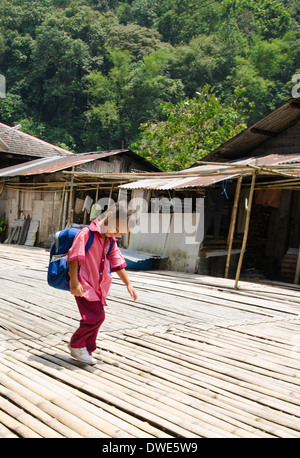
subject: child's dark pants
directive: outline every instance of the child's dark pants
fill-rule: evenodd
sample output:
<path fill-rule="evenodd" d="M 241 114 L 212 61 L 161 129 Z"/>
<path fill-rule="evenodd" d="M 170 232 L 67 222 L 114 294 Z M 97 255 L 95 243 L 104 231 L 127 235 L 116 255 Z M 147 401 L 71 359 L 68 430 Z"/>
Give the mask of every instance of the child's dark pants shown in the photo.
<path fill-rule="evenodd" d="M 96 348 L 96 340 L 98 333 L 99 329 L 105 318 L 105 313 L 103 305 L 100 301 L 89 301 L 82 297 L 75 297 L 80 313 L 82 318 L 80 322 L 80 326 L 77 330 L 73 335 L 70 342 L 71 347 L 76 348 L 81 348 L 86 347 L 88 352 L 91 354 Z"/>

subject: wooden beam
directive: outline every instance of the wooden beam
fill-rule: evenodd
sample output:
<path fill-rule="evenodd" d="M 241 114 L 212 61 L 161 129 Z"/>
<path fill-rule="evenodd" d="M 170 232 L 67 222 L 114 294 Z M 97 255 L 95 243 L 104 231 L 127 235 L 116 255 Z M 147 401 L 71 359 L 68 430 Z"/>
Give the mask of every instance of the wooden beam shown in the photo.
<path fill-rule="evenodd" d="M 235 282 L 235 289 L 237 289 L 243 260 L 247 242 L 249 227 L 251 211 L 252 203 L 253 199 L 254 189 L 256 177 L 256 173 L 255 172 L 252 176 L 251 186 L 250 188 L 248 205 L 247 210 L 244 234 L 241 251 L 237 268 Z"/>
<path fill-rule="evenodd" d="M 300 109 L 300 103 L 295 101 L 293 102 L 291 102 L 290 106 L 297 109 Z"/>
<path fill-rule="evenodd" d="M 242 180 L 243 177 L 241 175 L 238 179 L 236 187 L 235 198 L 232 213 L 229 232 L 228 237 L 227 245 L 228 245 L 227 249 L 228 251 L 225 270 L 225 278 L 228 278 L 228 274 L 229 270 L 231 253 L 235 227 L 236 222 L 237 210 L 239 199 Z"/>
<path fill-rule="evenodd" d="M 73 204 L 73 197 L 74 179 L 74 171 L 75 169 L 73 165 L 72 170 L 71 180 L 70 189 L 69 203 L 68 212 L 68 218 L 67 225 L 70 226 L 70 225 L 73 221 L 73 211 L 74 213 Z"/>
<path fill-rule="evenodd" d="M 259 128 L 255 127 L 250 128 L 251 132 L 258 134 L 267 136 L 271 136 L 272 137 L 277 135 L 277 132 L 275 132 Z"/>
<path fill-rule="evenodd" d="M 296 268 L 294 280 L 294 284 L 298 284 L 299 283 L 300 269 L 300 244 L 299 247 L 298 255 Z"/>
<path fill-rule="evenodd" d="M 62 228 L 63 209 L 64 205 L 65 195 L 66 183 L 64 183 L 63 191 L 62 193 L 60 209 L 59 218 L 58 227 L 60 231 Z"/>

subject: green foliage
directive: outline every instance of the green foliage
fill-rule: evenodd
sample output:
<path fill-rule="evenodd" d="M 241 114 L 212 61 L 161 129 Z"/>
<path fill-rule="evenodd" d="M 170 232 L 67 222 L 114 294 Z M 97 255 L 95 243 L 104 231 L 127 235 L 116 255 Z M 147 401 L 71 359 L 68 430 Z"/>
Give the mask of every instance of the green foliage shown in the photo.
<path fill-rule="evenodd" d="M 89 108 L 86 113 L 87 120 L 86 131 L 86 143 L 91 149 L 93 144 L 98 149 L 106 149 L 110 147 L 120 147 L 124 140 L 127 144 L 138 134 L 140 122 L 151 118 L 158 119 L 161 112 L 160 103 L 167 101 L 180 101 L 183 96 L 183 87 L 181 82 L 162 76 L 162 73 L 167 61 L 168 55 L 165 51 L 161 50 L 153 53 L 132 67 L 131 55 L 128 51 L 111 50 L 109 56 L 112 67 L 107 75 L 98 71 L 91 72 L 85 79 L 89 102 Z"/>
<path fill-rule="evenodd" d="M 158 18 L 157 12 L 159 4 L 159 0 L 134 0 L 131 4 L 125 3 L 120 3 L 117 9 L 117 13 L 120 23 L 126 25 L 131 23 L 146 27 L 153 27 L 156 22 Z"/>
<path fill-rule="evenodd" d="M 222 6 L 225 16 L 232 15 L 242 27 L 249 27 L 249 17 L 251 20 L 253 29 L 259 33 L 261 37 L 266 39 L 279 37 L 284 35 L 289 29 L 292 23 L 292 19 L 290 14 L 279 0 L 260 0 L 259 2 L 255 0 L 226 0 L 222 2 Z"/>
<path fill-rule="evenodd" d="M 159 13 L 159 17 L 156 24 L 159 31 L 165 41 L 168 41 L 174 45 L 184 42 L 188 42 L 193 38 L 200 34 L 210 34 L 217 30 L 217 29 L 220 24 L 220 14 L 221 12 L 220 3 L 216 1 L 214 2 L 208 1 L 200 2 L 197 0 L 164 0 L 160 2 Z"/>
<path fill-rule="evenodd" d="M 109 48 L 116 48 L 128 51 L 134 60 L 138 60 L 150 54 L 156 50 L 169 47 L 168 45 L 160 41 L 160 37 L 157 31 L 153 29 L 151 29 L 134 24 L 128 24 L 127 26 L 120 24 L 113 23 L 108 32 L 106 43 Z"/>
<path fill-rule="evenodd" d="M 132 146 L 133 150 L 139 151 L 142 156 L 153 162 L 164 171 L 178 170 L 189 167 L 198 160 L 244 129 L 246 125 L 245 105 L 248 101 L 243 95 L 244 90 L 240 88 L 235 91 L 236 99 L 233 107 L 222 104 L 220 100 L 215 94 L 212 88 L 207 85 L 191 99 L 188 98 L 176 105 L 168 103 L 163 104 L 163 112 L 166 116 L 166 120 L 158 123 L 146 123 L 140 127 L 144 130 L 141 139 Z"/>
<path fill-rule="evenodd" d="M 3 213 L 0 217 L 0 234 L 2 234 L 5 230 L 7 226 L 7 222 L 5 213 Z"/>
<path fill-rule="evenodd" d="M 146 123 L 158 134 L 165 124 L 178 117 L 182 135 L 174 144 L 177 148 L 168 160 L 168 142 L 162 142 L 161 156 L 166 168 L 182 166 L 191 162 L 236 131 L 233 125 L 225 131 L 225 121 L 236 107 L 236 87 L 242 87 L 248 100 L 255 104 L 248 112 L 248 124 L 256 121 L 290 97 L 292 75 L 298 71 L 300 54 L 300 9 L 297 0 L 282 1 L 278 0 L 203 0 L 83 0 L 0 0 L 0 73 L 6 77 L 6 98 L 0 98 L 0 121 L 10 125 L 21 123 L 23 130 L 53 143 L 78 152 L 117 148 L 135 143 L 145 153 L 145 135 L 151 132 L 144 128 L 145 134 L 141 134 L 140 125 Z M 192 126 L 197 129 L 201 122 L 192 111 L 188 111 L 191 125 L 184 123 L 184 109 L 196 107 L 201 98 L 195 92 L 207 85 L 215 88 L 214 93 L 206 97 L 218 98 L 218 105 L 224 110 L 222 121 L 218 110 L 214 112 L 216 128 L 205 135 L 206 141 L 187 144 L 186 135 L 196 139 L 191 133 Z M 151 149 L 154 159 L 160 160 L 159 151 Z"/>
<path fill-rule="evenodd" d="M 234 63 L 235 53 L 228 46 L 225 39 L 221 40 L 218 34 L 212 34 L 208 36 L 200 35 L 194 39 L 187 45 L 176 47 L 170 56 L 169 63 L 169 69 L 170 75 L 174 78 L 180 79 L 184 85 L 186 96 L 193 97 L 198 88 L 206 84 L 210 84 L 220 91 L 222 90 L 223 82 L 227 75 L 231 74 Z"/>

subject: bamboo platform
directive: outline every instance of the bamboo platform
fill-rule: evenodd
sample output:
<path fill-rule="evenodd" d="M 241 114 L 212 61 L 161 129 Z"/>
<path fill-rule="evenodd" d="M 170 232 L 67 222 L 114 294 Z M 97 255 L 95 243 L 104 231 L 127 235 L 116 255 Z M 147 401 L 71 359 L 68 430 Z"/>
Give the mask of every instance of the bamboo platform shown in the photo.
<path fill-rule="evenodd" d="M 300 296 L 298 286 L 240 282 L 236 291 L 232 280 L 162 271 L 134 272 L 129 273 L 138 294 L 138 300 L 133 302 L 118 277 L 114 275 L 106 312 L 106 319 L 99 334 L 98 347 L 93 356 L 98 360 L 97 366 L 84 366 L 70 357 L 66 346 L 78 324 L 79 316 L 74 299 L 70 294 L 52 289 L 46 283 L 46 272 L 49 253 L 42 249 L 12 245 L 0 245 L 0 392 L 0 437 L 49 438 L 179 438 L 261 438 L 300 438 Z"/>

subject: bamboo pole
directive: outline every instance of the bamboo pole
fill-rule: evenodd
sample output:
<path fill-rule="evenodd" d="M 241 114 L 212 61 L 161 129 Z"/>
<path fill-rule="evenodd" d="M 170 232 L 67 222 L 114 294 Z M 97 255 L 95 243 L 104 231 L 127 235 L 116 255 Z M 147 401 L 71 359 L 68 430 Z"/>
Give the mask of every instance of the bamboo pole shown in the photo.
<path fill-rule="evenodd" d="M 111 202 L 113 189 L 113 184 L 112 184 L 110 189 L 109 198 L 109 202 Z"/>
<path fill-rule="evenodd" d="M 83 224 L 86 225 L 87 217 L 87 209 L 84 210 Z"/>
<path fill-rule="evenodd" d="M 71 180 L 70 189 L 69 203 L 68 212 L 68 216 L 67 225 L 70 226 L 70 225 L 73 221 L 73 196 L 74 178 L 74 171 L 75 169 L 73 165 L 72 170 Z"/>
<path fill-rule="evenodd" d="M 68 204 L 69 192 L 65 192 L 64 199 L 63 207 L 62 222 L 62 229 L 66 226 L 67 218 L 67 210 Z"/>
<path fill-rule="evenodd" d="M 243 241 L 240 255 L 236 273 L 235 284 L 234 288 L 237 289 L 243 260 L 247 242 L 249 227 L 251 211 L 255 183 L 256 177 L 256 173 L 258 172 L 254 172 L 252 176 L 251 186 L 250 188 L 248 205 L 246 217 L 246 218 Z"/>
<path fill-rule="evenodd" d="M 228 246 L 228 251 L 225 270 L 225 278 L 228 278 L 228 274 L 229 270 L 231 253 L 232 249 L 233 240 L 235 227 L 236 222 L 237 210 L 239 199 L 241 186 L 243 177 L 239 176 L 237 183 L 235 197 L 232 213 L 230 227 L 229 231 L 227 244 Z"/>
<path fill-rule="evenodd" d="M 206 168 L 205 170 L 189 169 L 180 171 L 162 172 L 145 172 L 111 173 L 72 172 L 68 171 L 63 171 L 64 174 L 74 174 L 78 177 L 92 177 L 97 179 L 104 178 L 119 179 L 124 180 L 125 176 L 127 180 L 138 180 L 146 178 L 163 179 L 195 177 L 214 176 L 224 176 L 240 174 L 252 175 L 253 171 L 267 174 L 284 176 L 292 178 L 299 178 L 300 167 L 294 166 L 265 166 L 263 165 L 259 166 L 247 164 L 243 165 L 237 164 L 226 164 L 220 169 L 216 169 L 216 165 L 212 163 L 213 168 Z M 297 171 L 298 175 L 294 175 Z"/>
<path fill-rule="evenodd" d="M 60 210 L 59 217 L 58 228 L 59 230 L 62 229 L 62 220 L 63 214 L 64 200 L 66 185 L 66 183 L 64 183 L 64 185 L 61 200 Z"/>

